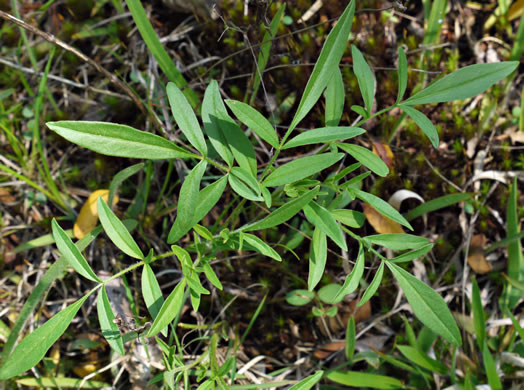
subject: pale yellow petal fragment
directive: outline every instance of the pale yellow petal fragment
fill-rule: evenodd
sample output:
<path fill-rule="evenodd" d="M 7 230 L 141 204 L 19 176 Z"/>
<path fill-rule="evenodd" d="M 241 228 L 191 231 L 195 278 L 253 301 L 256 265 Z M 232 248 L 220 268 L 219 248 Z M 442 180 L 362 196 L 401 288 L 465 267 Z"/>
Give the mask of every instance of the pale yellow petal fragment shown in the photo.
<path fill-rule="evenodd" d="M 78 239 L 80 239 L 84 237 L 95 228 L 98 222 L 97 200 L 100 196 L 107 203 L 109 194 L 109 190 L 105 189 L 97 190 L 90 194 L 90 195 L 81 209 L 73 229 L 74 236 Z M 113 205 L 118 202 L 118 196 L 115 195 L 113 201 Z"/>

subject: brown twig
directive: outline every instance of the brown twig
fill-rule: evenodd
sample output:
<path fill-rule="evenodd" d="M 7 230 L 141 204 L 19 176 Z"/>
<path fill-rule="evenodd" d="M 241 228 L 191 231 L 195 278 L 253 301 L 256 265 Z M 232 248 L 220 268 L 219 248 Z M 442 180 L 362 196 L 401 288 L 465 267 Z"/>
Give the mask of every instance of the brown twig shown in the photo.
<path fill-rule="evenodd" d="M 132 92 L 132 90 L 115 75 L 111 73 L 96 62 L 78 50 L 52 35 L 41 30 L 5 12 L 0 10 L 0 17 L 6 20 L 16 24 L 24 29 L 33 33 L 75 55 L 83 61 L 91 65 L 98 71 L 108 78 L 111 82 L 115 84 L 131 98 L 142 112 L 147 115 L 149 114 L 138 97 Z"/>

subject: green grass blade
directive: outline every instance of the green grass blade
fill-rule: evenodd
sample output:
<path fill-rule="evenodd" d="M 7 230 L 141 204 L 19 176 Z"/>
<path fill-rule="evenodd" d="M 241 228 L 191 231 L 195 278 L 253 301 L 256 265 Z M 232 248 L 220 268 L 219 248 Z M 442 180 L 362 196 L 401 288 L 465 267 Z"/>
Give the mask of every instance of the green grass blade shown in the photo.
<path fill-rule="evenodd" d="M 175 83 L 179 88 L 183 88 L 187 83 L 180 71 L 176 67 L 169 55 L 162 45 L 151 24 L 148 19 L 140 0 L 126 0 L 126 2 L 139 31 L 147 46 L 153 55 L 162 70 L 169 80 Z M 184 93 L 193 108 L 197 106 L 198 102 L 198 98 L 194 91 L 186 89 Z"/>
<path fill-rule="evenodd" d="M 434 147 L 437 148 L 439 143 L 439 138 L 438 133 L 436 128 L 428 117 L 421 112 L 417 110 L 412 107 L 405 105 L 400 105 L 399 107 L 414 121 L 428 138 Z"/>
<path fill-rule="evenodd" d="M 500 377 L 497 371 L 495 362 L 489 350 L 488 343 L 484 343 L 482 353 L 484 366 L 489 385 L 492 390 L 501 390 L 503 389 Z"/>
<path fill-rule="evenodd" d="M 483 350 L 484 343 L 486 339 L 486 329 L 485 317 L 481 299 L 480 292 L 476 279 L 477 278 L 473 278 L 472 283 L 472 304 L 474 324 L 476 337 L 478 346 L 480 350 Z"/>
<path fill-rule="evenodd" d="M 460 194 L 456 194 L 446 195 L 432 200 L 422 204 L 406 213 L 405 216 L 406 220 L 410 221 L 417 217 L 421 216 L 430 212 L 442 209 L 463 201 L 470 199 L 474 195 L 471 193 L 462 193 Z"/>
<path fill-rule="evenodd" d="M 399 103 L 402 99 L 405 93 L 407 87 L 408 77 L 408 65 L 406 55 L 402 47 L 399 45 L 398 52 L 398 80 L 399 86 L 397 99 L 396 103 Z"/>
<path fill-rule="evenodd" d="M 361 388 L 367 388 L 391 390 L 395 389 L 404 388 L 403 383 L 398 379 L 387 376 L 363 372 L 357 371 L 333 371 L 327 375 L 327 378 L 332 381 L 347 386 Z"/>

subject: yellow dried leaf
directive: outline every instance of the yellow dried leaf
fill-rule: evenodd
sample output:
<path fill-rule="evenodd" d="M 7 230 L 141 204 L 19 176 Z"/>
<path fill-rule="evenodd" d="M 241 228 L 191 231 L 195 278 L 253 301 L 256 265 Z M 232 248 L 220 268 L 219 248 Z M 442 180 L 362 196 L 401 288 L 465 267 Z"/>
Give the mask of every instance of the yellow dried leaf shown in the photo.
<path fill-rule="evenodd" d="M 394 164 L 394 155 L 389 145 L 373 141 L 372 144 L 372 150 L 374 154 L 375 154 L 383 160 L 389 168 L 392 168 Z"/>
<path fill-rule="evenodd" d="M 90 194 L 90 195 L 81 209 L 73 229 L 74 236 L 78 239 L 80 239 L 84 237 L 95 228 L 98 222 L 97 200 L 100 196 L 107 203 L 109 194 L 109 190 L 105 189 L 97 190 Z M 118 202 L 118 196 L 115 195 L 113 201 L 113 205 Z"/>
<path fill-rule="evenodd" d="M 521 16 L 524 11 L 524 0 L 516 0 L 518 1 L 514 2 L 508 12 L 507 16 L 509 21 L 511 21 L 517 18 L 521 17 Z"/>
<path fill-rule="evenodd" d="M 485 259 L 483 251 L 486 244 L 486 238 L 483 234 L 479 234 L 472 237 L 470 244 L 467 261 L 469 265 L 475 273 L 480 274 L 484 274 L 490 272 L 492 269 L 491 265 Z"/>
<path fill-rule="evenodd" d="M 362 205 L 364 213 L 369 223 L 370 223 L 377 233 L 381 234 L 396 233 L 404 233 L 404 231 L 399 223 L 388 218 L 379 213 L 376 209 L 369 205 L 364 203 Z"/>

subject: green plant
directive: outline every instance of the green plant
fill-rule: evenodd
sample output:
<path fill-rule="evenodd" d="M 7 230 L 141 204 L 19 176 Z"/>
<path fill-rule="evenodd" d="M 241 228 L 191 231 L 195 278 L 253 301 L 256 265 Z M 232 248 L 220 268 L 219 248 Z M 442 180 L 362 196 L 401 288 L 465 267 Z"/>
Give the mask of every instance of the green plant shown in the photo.
<path fill-rule="evenodd" d="M 185 93 L 171 81 L 166 90 L 175 120 L 191 148 L 131 127 L 112 123 L 63 121 L 47 123 L 49 128 L 71 142 L 105 155 L 153 160 L 181 158 L 196 162 L 181 184 L 177 205 L 177 216 L 167 235 L 172 252 L 154 255 L 152 251 L 146 256 L 133 238 L 124 222 L 119 220 L 107 203 L 99 197 L 97 206 L 102 227 L 111 241 L 125 254 L 139 261 L 106 280 L 100 280 L 80 251 L 103 230 L 93 231 L 87 240 L 75 244 L 55 219 L 52 223 L 53 237 L 63 258 L 60 267 L 70 267 L 94 284 L 93 288 L 79 300 L 54 316 L 41 327 L 29 335 L 13 350 L 13 341 L 4 350 L 4 363 L 0 370 L 0 379 L 7 379 L 17 375 L 36 365 L 65 330 L 87 298 L 97 292 L 97 310 L 103 335 L 117 353 L 123 354 L 124 337 L 119 332 L 106 292 L 106 283 L 137 269 L 142 269 L 142 296 L 153 321 L 146 337 L 155 337 L 163 352 L 166 369 L 165 384 L 172 388 L 180 381 L 189 382 L 189 375 L 195 375 L 202 388 L 218 386 L 227 389 L 226 374 L 233 382 L 236 372 L 234 355 L 220 366 L 216 360 L 218 331 L 210 336 L 208 352 L 192 363 L 184 364 L 179 341 L 172 325 L 177 323 L 184 303 L 189 297 L 195 312 L 199 308 L 201 297 L 211 292 L 203 286 L 202 275 L 218 290 L 223 286 L 209 263 L 221 249 L 254 251 L 280 262 L 282 255 L 256 234 L 278 227 L 303 212 L 306 222 L 313 226 L 306 297 L 310 296 L 322 278 L 327 260 L 328 238 L 341 250 L 348 251 L 347 234 L 358 249 L 356 264 L 342 286 L 331 285 L 329 298 L 318 292 L 323 302 L 331 304 L 356 290 L 363 275 L 366 252 L 371 252 L 382 261 L 360 304 L 376 293 L 386 269 L 395 277 L 418 319 L 429 329 L 454 345 L 461 346 L 462 339 L 452 314 L 438 293 L 399 266 L 428 252 L 433 247 L 426 238 L 408 234 L 380 234 L 362 237 L 349 229 L 363 226 L 363 214 L 345 207 L 356 198 L 409 230 L 413 230 L 408 220 L 384 200 L 361 189 L 361 183 L 372 173 L 385 178 L 390 171 L 380 158 L 364 147 L 344 142 L 365 132 L 360 126 L 367 121 L 398 107 L 417 124 L 436 148 L 439 141 L 436 126 L 415 106 L 473 97 L 513 72 L 518 62 L 507 62 L 468 66 L 436 81 L 404 101 L 408 78 L 407 60 L 403 50 L 399 49 L 398 96 L 395 104 L 372 113 L 376 88 L 373 73 L 357 46 L 352 46 L 354 70 L 365 106 L 352 107 L 362 118 L 355 127 L 338 126 L 344 107 L 344 91 L 339 63 L 345 50 L 354 14 L 355 2 L 351 1 L 328 37 L 305 89 L 294 117 L 284 135 L 280 137 L 271 122 L 248 104 L 232 100 L 223 101 L 215 80 L 206 89 L 202 105 L 203 131 Z M 212 227 L 198 225 L 218 202 L 228 184 L 240 200 L 231 217 L 249 202 L 262 207 L 262 212 L 253 211 L 253 220 L 235 228 L 229 223 L 232 218 L 225 218 Z M 153 269 L 155 261 L 168 257 L 177 257 L 184 275 L 165 301 Z M 339 371 L 326 374 L 333 381 L 354 386 L 381 382 L 392 388 L 401 385 L 399 380 L 360 373 Z M 325 126 L 290 137 L 323 95 L 326 101 Z M 274 149 L 263 170 L 259 165 L 252 141 L 230 115 L 226 105 L 238 120 Z M 320 144 L 321 148 L 315 153 L 276 167 L 279 155 L 289 149 Z M 319 371 L 293 388 L 308 389 L 321 379 L 323 372 Z M 358 162 L 346 168 L 333 169 L 334 165 L 349 156 Z M 219 178 L 200 190 L 204 176 L 211 171 Z M 176 243 L 193 229 L 193 241 L 184 248 Z M 375 247 L 386 248 L 400 253 L 392 258 L 386 258 Z M 112 182 L 113 194 L 124 178 Z M 352 174 L 363 165 L 370 170 L 359 174 Z M 257 318 L 264 303 L 263 299 L 251 321 Z M 159 333 L 170 336 L 169 343 L 158 337 Z M 404 348 L 405 355 L 414 352 Z M 510 290 L 507 299 L 513 300 Z"/>

